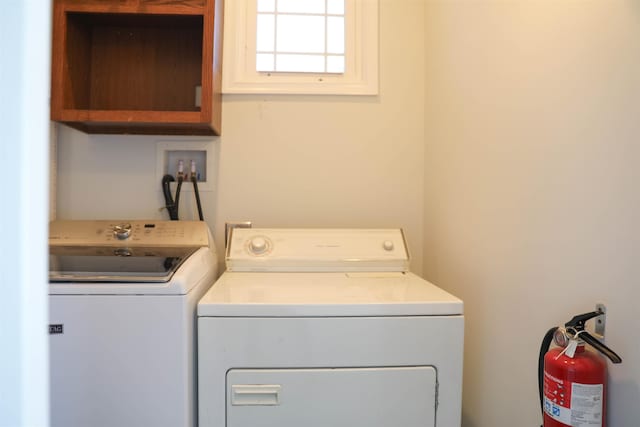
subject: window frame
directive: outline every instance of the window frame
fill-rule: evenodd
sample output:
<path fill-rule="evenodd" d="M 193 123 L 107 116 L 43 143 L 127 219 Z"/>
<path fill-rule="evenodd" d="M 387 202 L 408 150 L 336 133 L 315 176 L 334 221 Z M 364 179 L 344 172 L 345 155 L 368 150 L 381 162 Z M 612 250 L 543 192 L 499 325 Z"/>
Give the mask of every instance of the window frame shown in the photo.
<path fill-rule="evenodd" d="M 256 72 L 255 67 L 256 43 L 256 0 L 233 0 L 225 3 L 225 31 L 223 57 L 222 90 L 224 94 L 315 94 L 338 95 L 378 95 L 378 0 L 345 0 L 345 74 L 323 73 L 300 73 Z"/>

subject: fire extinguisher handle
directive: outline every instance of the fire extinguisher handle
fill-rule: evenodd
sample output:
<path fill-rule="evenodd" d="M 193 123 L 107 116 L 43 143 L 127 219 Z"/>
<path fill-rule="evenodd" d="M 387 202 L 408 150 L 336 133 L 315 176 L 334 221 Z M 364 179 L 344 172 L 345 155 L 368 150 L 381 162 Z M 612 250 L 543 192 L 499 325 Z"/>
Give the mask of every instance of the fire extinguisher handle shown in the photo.
<path fill-rule="evenodd" d="M 608 347 L 596 338 L 587 332 L 583 330 L 580 334 L 580 338 L 587 343 L 611 360 L 612 363 L 617 364 L 621 363 L 622 361 L 621 357 Z"/>

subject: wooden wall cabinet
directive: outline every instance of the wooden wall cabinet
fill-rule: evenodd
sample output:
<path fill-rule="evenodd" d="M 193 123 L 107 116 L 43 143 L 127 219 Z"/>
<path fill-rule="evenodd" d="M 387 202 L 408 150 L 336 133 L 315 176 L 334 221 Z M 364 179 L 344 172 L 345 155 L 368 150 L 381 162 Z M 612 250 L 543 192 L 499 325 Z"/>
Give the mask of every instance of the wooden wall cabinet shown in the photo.
<path fill-rule="evenodd" d="M 51 99 L 51 119 L 88 133 L 117 134 L 193 135 L 219 135 L 221 130 L 221 80 L 223 0 L 54 0 L 53 19 Z"/>

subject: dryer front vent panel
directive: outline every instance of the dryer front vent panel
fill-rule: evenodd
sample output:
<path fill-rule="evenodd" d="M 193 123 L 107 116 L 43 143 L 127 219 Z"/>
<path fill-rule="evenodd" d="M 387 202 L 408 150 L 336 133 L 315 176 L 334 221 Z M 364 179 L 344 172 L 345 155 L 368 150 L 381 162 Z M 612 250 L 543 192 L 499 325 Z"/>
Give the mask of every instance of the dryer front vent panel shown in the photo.
<path fill-rule="evenodd" d="M 436 371 L 432 366 L 401 367 L 310 369 L 233 369 L 227 372 L 227 427 L 266 427 L 270 426 L 343 427 L 363 426 L 372 427 L 387 427 L 395 425 L 406 427 L 433 427 L 435 420 L 436 394 Z"/>

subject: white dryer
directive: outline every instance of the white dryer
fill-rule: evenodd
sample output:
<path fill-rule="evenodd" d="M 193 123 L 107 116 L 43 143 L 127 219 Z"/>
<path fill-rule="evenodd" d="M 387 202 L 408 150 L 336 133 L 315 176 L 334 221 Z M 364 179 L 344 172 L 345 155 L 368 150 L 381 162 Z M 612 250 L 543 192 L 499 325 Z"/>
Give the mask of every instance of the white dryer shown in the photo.
<path fill-rule="evenodd" d="M 194 427 L 196 423 L 196 304 L 217 278 L 217 261 L 211 233 L 204 222 L 168 221 L 133 221 L 126 223 L 111 221 L 55 221 L 50 224 L 50 326 L 50 369 L 51 427 Z"/>
<path fill-rule="evenodd" d="M 461 404 L 464 318 L 462 301 L 408 271 L 408 254 L 402 230 L 326 229 L 234 229 L 230 238 L 226 255 L 227 270 L 198 303 L 199 427 L 391 427 L 459 427 L 461 423 Z"/>

